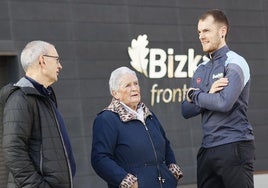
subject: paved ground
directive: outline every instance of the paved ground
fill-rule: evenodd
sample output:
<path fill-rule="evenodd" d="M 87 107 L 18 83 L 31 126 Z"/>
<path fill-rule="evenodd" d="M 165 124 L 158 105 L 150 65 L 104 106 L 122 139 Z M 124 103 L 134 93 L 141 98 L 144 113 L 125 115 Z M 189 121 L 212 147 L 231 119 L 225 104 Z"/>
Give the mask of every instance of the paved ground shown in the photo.
<path fill-rule="evenodd" d="M 263 173 L 259 174 L 255 174 L 254 177 L 254 188 L 268 188 L 268 173 Z M 193 185 L 180 185 L 179 188 L 197 188 L 197 185 L 195 184 L 191 184 Z"/>

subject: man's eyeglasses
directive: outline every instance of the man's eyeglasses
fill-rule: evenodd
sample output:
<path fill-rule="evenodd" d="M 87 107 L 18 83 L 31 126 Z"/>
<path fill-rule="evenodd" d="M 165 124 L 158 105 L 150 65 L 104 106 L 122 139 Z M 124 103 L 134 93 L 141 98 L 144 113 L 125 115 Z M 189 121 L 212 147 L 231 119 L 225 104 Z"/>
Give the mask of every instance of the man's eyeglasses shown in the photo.
<path fill-rule="evenodd" d="M 56 60 L 59 65 L 60 61 L 60 58 L 58 56 L 44 55 L 43 56 L 52 58 L 56 59 Z"/>

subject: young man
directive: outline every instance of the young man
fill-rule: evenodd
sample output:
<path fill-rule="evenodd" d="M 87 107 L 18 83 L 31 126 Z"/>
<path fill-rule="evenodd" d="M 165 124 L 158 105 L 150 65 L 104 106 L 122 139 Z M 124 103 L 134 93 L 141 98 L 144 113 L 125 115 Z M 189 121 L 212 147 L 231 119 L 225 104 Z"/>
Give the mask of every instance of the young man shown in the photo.
<path fill-rule="evenodd" d="M 73 188 L 73 183 L 72 178 L 75 174 L 76 168 L 69 139 L 66 130 L 63 119 L 57 107 L 56 98 L 54 93 L 50 85 L 57 81 L 59 72 L 62 68 L 57 51 L 53 45 L 43 41 L 32 41 L 26 45 L 21 54 L 21 62 L 26 74 L 14 85 L 9 84 L 1 89 L 0 98 L 1 109 L 0 114 L 3 118 L 3 144 L 3 148 L 5 163 L 9 171 L 9 178 L 7 188 L 24 188 L 28 187 L 51 188 Z"/>
<path fill-rule="evenodd" d="M 254 139 L 252 127 L 248 121 L 247 115 L 250 81 L 250 71 L 247 63 L 244 58 L 229 49 L 226 43 L 226 38 L 229 28 L 228 20 L 223 12 L 219 10 L 209 10 L 200 17 L 198 24 L 198 31 L 203 50 L 208 55 L 208 60 L 200 64 L 194 74 L 185 100 L 182 105 L 182 114 L 186 119 L 201 114 L 203 134 L 202 145 L 197 156 L 197 180 L 198 188 L 253 188 L 253 167 L 255 147 L 253 141 Z"/>

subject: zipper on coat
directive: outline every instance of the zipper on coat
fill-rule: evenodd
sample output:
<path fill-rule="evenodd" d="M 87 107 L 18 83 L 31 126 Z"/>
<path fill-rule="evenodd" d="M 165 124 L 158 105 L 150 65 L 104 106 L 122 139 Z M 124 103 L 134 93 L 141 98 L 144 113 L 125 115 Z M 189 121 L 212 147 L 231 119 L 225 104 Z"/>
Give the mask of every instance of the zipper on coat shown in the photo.
<path fill-rule="evenodd" d="M 40 165 L 39 163 L 40 170 L 40 172 L 43 176 L 43 151 L 42 153 L 43 149 L 43 144 L 41 144 L 40 149 Z"/>
<path fill-rule="evenodd" d="M 207 88 L 210 82 L 211 75 L 214 67 L 214 61 L 212 58 L 210 64 L 211 62 L 211 65 L 208 76 L 206 79 L 206 86 Z"/>
<path fill-rule="evenodd" d="M 159 165 L 158 164 L 158 159 L 154 144 L 151 137 L 150 133 L 146 124 L 144 123 L 145 128 L 151 143 L 154 153 L 156 164 L 157 169 L 158 173 L 158 179 L 160 186 L 160 188 L 164 187 L 161 185 L 166 181 L 164 180 L 166 179 L 162 178 Z"/>
<path fill-rule="evenodd" d="M 53 114 L 56 121 L 56 123 L 59 133 L 62 143 L 64 150 L 65 156 L 67 160 L 67 164 L 69 172 L 70 182 L 71 185 L 70 188 L 74 188 L 73 187 L 72 172 L 70 163 L 66 147 L 65 146 L 63 138 L 60 129 L 61 131 L 59 123 L 57 119 L 57 117 L 54 110 L 53 105 L 52 103 L 51 105 L 51 101 L 49 101 L 50 105 L 50 106 L 52 109 Z"/>

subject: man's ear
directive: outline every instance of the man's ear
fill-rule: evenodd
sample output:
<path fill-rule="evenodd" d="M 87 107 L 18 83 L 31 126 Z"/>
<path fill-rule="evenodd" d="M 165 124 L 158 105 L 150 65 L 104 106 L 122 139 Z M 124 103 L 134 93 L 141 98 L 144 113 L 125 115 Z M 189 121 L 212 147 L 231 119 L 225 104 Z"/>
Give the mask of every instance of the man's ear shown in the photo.
<path fill-rule="evenodd" d="M 46 63 L 43 56 L 41 55 L 40 54 L 38 61 L 39 59 L 39 64 L 46 64 Z"/>
<path fill-rule="evenodd" d="M 41 68 L 45 68 L 46 66 L 46 61 L 45 61 L 43 56 L 41 55 L 40 54 L 38 61 L 39 59 L 39 64 Z"/>
<path fill-rule="evenodd" d="M 222 38 L 225 38 L 227 33 L 227 26 L 222 26 L 220 31 L 221 33 Z"/>

